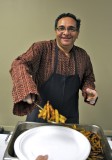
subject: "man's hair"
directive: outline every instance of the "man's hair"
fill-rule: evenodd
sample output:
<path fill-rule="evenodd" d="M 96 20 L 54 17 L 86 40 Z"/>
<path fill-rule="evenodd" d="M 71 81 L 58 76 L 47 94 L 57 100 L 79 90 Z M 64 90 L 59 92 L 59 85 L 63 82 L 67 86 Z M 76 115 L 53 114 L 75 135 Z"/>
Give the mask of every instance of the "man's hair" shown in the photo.
<path fill-rule="evenodd" d="M 55 31 L 57 29 L 57 25 L 59 20 L 62 18 L 68 17 L 73 18 L 76 22 L 77 31 L 81 30 L 80 29 L 80 24 L 81 20 L 77 18 L 76 17 L 74 14 L 68 13 L 64 13 L 60 14 L 56 19 L 55 22 Z"/>

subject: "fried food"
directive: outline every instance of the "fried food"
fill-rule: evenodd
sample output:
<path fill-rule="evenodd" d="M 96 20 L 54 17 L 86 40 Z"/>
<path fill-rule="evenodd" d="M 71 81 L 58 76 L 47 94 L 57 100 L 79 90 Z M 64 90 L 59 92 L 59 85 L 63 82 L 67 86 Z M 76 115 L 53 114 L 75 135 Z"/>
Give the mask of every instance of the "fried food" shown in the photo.
<path fill-rule="evenodd" d="M 102 155 L 104 155 L 102 146 L 101 141 L 101 137 L 96 133 L 89 131 L 84 130 L 86 129 L 80 128 L 82 129 L 77 128 L 77 126 L 76 125 L 72 125 L 72 128 L 80 132 L 84 135 L 86 136 L 89 141 L 91 145 L 91 151 L 89 156 L 87 160 L 103 160 L 104 158 L 104 156 Z"/>
<path fill-rule="evenodd" d="M 68 119 L 67 118 L 59 113 L 57 109 L 53 109 L 52 105 L 48 102 L 50 101 L 47 101 L 47 102 L 44 107 L 44 108 L 39 110 L 38 118 L 41 118 L 45 120 L 45 119 L 49 122 L 53 122 L 51 121 L 58 123 L 66 123 L 64 122 Z"/>

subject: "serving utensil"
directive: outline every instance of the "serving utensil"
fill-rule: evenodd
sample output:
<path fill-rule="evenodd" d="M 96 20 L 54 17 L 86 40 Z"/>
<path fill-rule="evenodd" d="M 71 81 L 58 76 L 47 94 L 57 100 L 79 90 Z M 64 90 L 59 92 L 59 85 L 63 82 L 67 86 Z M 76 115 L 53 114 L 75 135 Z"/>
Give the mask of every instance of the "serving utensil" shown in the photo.
<path fill-rule="evenodd" d="M 44 109 L 36 102 L 34 102 L 35 107 L 37 107 L 42 110 Z"/>

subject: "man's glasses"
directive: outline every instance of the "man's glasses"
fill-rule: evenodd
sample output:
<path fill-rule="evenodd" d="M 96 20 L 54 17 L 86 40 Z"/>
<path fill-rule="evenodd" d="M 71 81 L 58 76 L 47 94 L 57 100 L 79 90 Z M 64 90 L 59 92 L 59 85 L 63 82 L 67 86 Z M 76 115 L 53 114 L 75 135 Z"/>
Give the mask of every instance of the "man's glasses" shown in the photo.
<path fill-rule="evenodd" d="M 74 32 L 78 31 L 76 27 L 71 26 L 67 28 L 64 27 L 64 26 L 61 26 L 57 27 L 57 30 L 60 32 L 65 32 L 66 30 L 71 33 Z"/>

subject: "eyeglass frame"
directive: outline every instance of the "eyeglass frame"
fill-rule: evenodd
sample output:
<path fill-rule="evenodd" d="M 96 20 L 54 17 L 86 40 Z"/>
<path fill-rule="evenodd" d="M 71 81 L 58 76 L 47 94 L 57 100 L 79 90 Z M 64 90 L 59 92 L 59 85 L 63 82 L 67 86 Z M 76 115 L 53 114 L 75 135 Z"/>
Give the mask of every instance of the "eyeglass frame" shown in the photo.
<path fill-rule="evenodd" d="M 70 26 L 66 28 L 64 26 L 60 26 L 56 28 L 59 32 L 65 32 L 66 30 L 71 33 L 78 31 L 79 30 L 75 27 L 74 26 Z"/>

